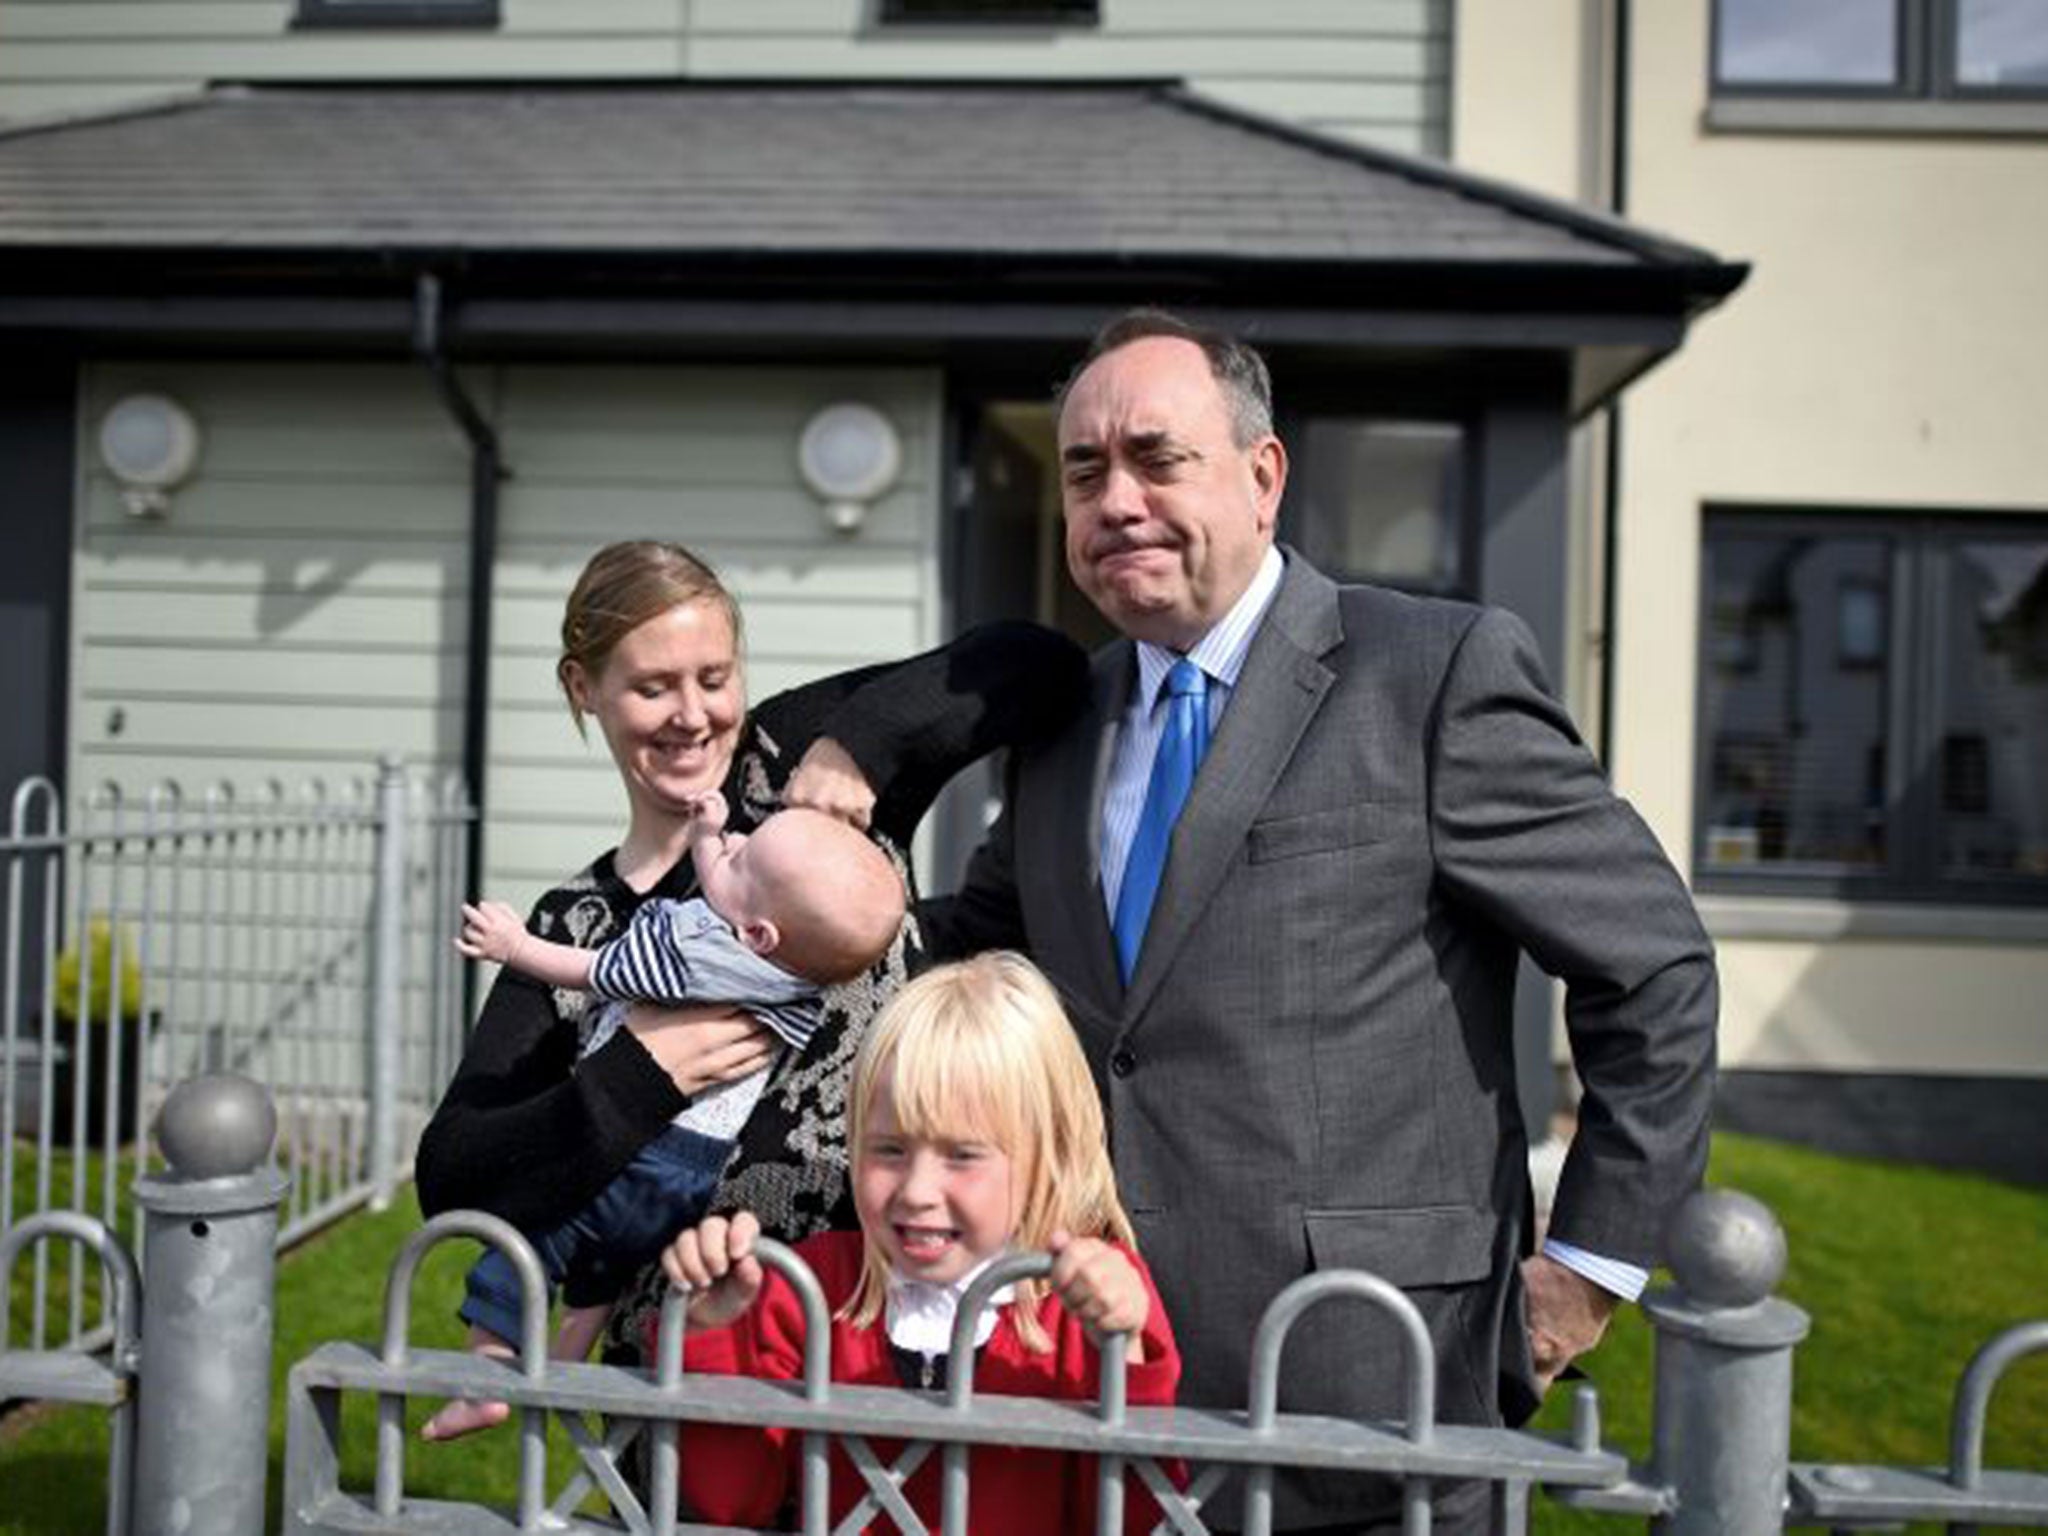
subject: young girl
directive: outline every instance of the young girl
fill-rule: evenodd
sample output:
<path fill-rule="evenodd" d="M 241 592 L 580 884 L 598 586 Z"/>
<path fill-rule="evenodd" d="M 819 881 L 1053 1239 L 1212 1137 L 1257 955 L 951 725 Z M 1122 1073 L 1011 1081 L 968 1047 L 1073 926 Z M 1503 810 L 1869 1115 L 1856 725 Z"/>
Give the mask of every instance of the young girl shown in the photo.
<path fill-rule="evenodd" d="M 1011 1251 L 1050 1250 L 1056 1258 L 1049 1279 L 1017 1283 L 983 1314 L 976 1341 L 976 1393 L 1092 1400 L 1098 1395 L 1101 1335 L 1127 1333 L 1131 1405 L 1171 1403 L 1180 1368 L 1172 1333 L 1116 1192 L 1096 1090 L 1068 1021 L 1045 978 L 1020 955 L 998 952 L 931 971 L 904 989 L 876 1020 L 855 1064 L 851 1104 L 854 1195 L 861 1231 L 824 1233 L 799 1245 L 832 1308 L 832 1380 L 857 1384 L 940 1388 L 951 1364 L 945 1359 L 958 1300 L 989 1263 Z M 744 1212 L 683 1231 L 662 1257 L 671 1281 L 693 1288 L 685 1359 L 689 1370 L 791 1380 L 801 1375 L 803 1324 L 795 1294 L 753 1256 L 754 1218 Z M 1095 1459 L 1057 1451 L 981 1445 L 972 1451 L 969 1529 L 981 1536 L 1094 1531 Z M 800 1435 L 693 1424 L 685 1430 L 682 1488 L 694 1516 L 721 1524 L 763 1526 L 797 1491 Z M 940 1457 L 931 1455 L 907 1481 L 905 1497 L 933 1530 L 939 1522 Z M 861 1477 L 835 1444 L 831 1484 L 833 1522 L 843 1519 L 866 1490 Z M 1147 1530 L 1159 1514 L 1132 1474 L 1125 1529 Z M 900 1447 L 877 1441 L 877 1454 L 890 1461 Z M 895 1532 L 885 1515 L 867 1529 Z"/>

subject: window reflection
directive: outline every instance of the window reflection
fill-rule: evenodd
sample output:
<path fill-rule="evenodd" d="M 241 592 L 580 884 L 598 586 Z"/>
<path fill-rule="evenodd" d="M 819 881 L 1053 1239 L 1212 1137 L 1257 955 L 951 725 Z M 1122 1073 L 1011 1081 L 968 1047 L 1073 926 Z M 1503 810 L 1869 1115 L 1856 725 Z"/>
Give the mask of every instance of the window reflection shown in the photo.
<path fill-rule="evenodd" d="M 1715 78 L 1725 84 L 1771 86 L 1822 85 L 1887 87 L 1900 81 L 1899 7 L 1889 0 L 1722 0 L 1716 11 Z"/>
<path fill-rule="evenodd" d="M 1940 844 L 1944 872 L 1956 876 L 2048 875 L 2048 542 L 1986 541 L 1954 545 L 1949 560 L 1941 687 Z"/>
<path fill-rule="evenodd" d="M 1889 545 L 1878 538 L 1775 536 L 1714 537 L 1708 548 L 1709 659 L 1702 700 L 1708 767 L 1699 859 L 1709 869 L 1799 865 L 1837 870 L 1870 869 L 1885 863 L 1888 825 L 1885 746 L 1889 657 Z"/>
<path fill-rule="evenodd" d="M 1299 457 L 1294 480 L 1300 489 L 1297 520 L 1290 534 L 1311 561 L 1334 574 L 1437 590 L 1456 590 L 1460 584 L 1459 536 L 1464 495 L 1464 433 L 1456 423 L 1330 418 L 1312 419 L 1298 435 Z"/>
<path fill-rule="evenodd" d="M 2048 5 L 2039 0 L 1959 0 L 1956 22 L 1956 78 L 1962 86 L 1978 88 L 2048 89 Z"/>

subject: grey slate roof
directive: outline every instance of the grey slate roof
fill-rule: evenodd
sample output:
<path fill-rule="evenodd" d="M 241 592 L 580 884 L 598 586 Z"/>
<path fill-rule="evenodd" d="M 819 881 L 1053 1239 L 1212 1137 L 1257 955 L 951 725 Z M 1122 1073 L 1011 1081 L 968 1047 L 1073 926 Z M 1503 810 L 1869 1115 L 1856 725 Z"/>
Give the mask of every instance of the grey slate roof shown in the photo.
<path fill-rule="evenodd" d="M 1430 162 L 1333 142 L 1216 107 L 1174 86 L 698 85 L 694 86 L 223 88 L 143 111 L 0 131 L 0 252 L 443 251 L 515 254 L 909 255 L 1339 263 L 1501 263 L 1595 267 L 1713 265 L 1712 255 Z"/>

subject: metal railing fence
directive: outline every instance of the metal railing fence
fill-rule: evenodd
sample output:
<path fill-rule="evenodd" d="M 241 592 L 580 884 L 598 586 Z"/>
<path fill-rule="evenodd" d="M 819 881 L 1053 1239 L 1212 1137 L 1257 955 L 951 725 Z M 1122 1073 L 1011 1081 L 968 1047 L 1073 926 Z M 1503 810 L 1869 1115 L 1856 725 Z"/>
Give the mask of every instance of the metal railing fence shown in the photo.
<path fill-rule="evenodd" d="M 1949 1466 L 1929 1469 L 1789 1462 L 1793 1353 L 1808 1331 L 1807 1314 L 1771 1293 L 1785 1269 L 1784 1235 L 1765 1206 L 1729 1190 L 1696 1193 L 1673 1215 L 1663 1254 L 1677 1283 L 1644 1297 L 1656 1347 L 1650 1457 L 1639 1466 L 1600 1446 L 1598 1397 L 1582 1386 L 1565 1436 L 1436 1423 L 1433 1352 L 1419 1313 L 1391 1283 L 1355 1271 L 1309 1275 L 1274 1298 L 1256 1331 L 1244 1411 L 1126 1406 L 1120 1343 L 1107 1347 L 1096 1404 L 974 1395 L 972 1339 L 979 1314 L 1004 1283 L 1045 1270 L 1045 1255 L 1015 1255 L 976 1280 L 956 1317 L 949 1358 L 963 1365 L 941 1394 L 831 1384 L 824 1295 L 791 1251 L 764 1243 L 763 1258 L 790 1279 L 806 1315 L 805 1359 L 798 1382 L 684 1374 L 681 1294 L 665 1302 L 654 1372 L 546 1359 L 544 1290 L 532 1247 L 505 1222 L 473 1211 L 441 1215 L 412 1236 L 390 1270 L 381 1346 L 330 1342 L 293 1366 L 288 1385 L 284 1528 L 293 1533 L 382 1532 L 389 1536 L 520 1531 L 704 1532 L 678 1515 L 687 1422 L 789 1427 L 803 1437 L 797 1517 L 806 1536 L 886 1518 L 910 1536 L 928 1536 L 901 1487 L 915 1469 L 938 1457 L 942 1536 L 965 1536 L 975 1445 L 1034 1447 L 1097 1456 L 1098 1536 L 1122 1532 L 1128 1478 L 1135 1476 L 1164 1512 L 1156 1531 L 1195 1536 L 1220 1528 L 1268 1536 L 1274 1468 L 1381 1474 L 1401 1482 L 1406 1536 L 1431 1530 L 1431 1488 L 1457 1478 L 1488 1484 L 1492 1529 L 1510 1536 L 1527 1531 L 1533 1491 L 1585 1509 L 1639 1517 L 1672 1536 L 1765 1536 L 1789 1526 L 1938 1521 L 1955 1530 L 2048 1522 L 2048 1471 L 1983 1468 L 1985 1416 L 1997 1382 L 2021 1358 L 2048 1350 L 2048 1319 L 2008 1328 L 1977 1353 L 1954 1394 Z M 0 1276 L 28 1245 L 59 1238 L 96 1251 L 117 1296 L 120 1338 L 105 1363 L 73 1350 L 0 1350 L 0 1391 L 110 1407 L 118 1428 L 109 1452 L 108 1536 L 181 1527 L 254 1536 L 262 1522 L 274 1235 L 287 1181 L 266 1160 L 276 1121 L 261 1087 L 243 1078 L 211 1077 L 180 1085 L 164 1107 L 160 1131 L 170 1172 L 137 1181 L 160 1274 L 138 1283 L 124 1243 L 93 1217 L 40 1216 L 0 1238 Z M 1397 1322 L 1407 1411 L 1397 1422 L 1356 1422 L 1275 1412 L 1278 1365 L 1289 1329 L 1309 1307 L 1363 1301 Z M 427 1250 L 455 1236 L 477 1236 L 508 1253 L 525 1289 L 519 1354 L 510 1362 L 409 1348 L 410 1286 Z M 518 1416 L 522 1459 L 512 1511 L 420 1498 L 405 1492 L 405 1399 L 458 1395 L 504 1399 Z M 369 1487 L 342 1487 L 345 1396 L 374 1399 L 374 1460 Z M 831 1448 L 843 1449 L 859 1480 L 853 1509 L 832 1526 Z M 567 1429 L 577 1466 L 552 1493 L 545 1431 L 550 1415 Z M 645 1485 L 625 1460 L 638 1440 L 645 1453 Z M 594 1493 L 611 1514 L 580 1513 Z M 903 1447 L 885 1462 L 876 1436 Z"/>
<path fill-rule="evenodd" d="M 462 972 L 447 943 L 475 818 L 458 781 L 427 784 L 386 758 L 374 775 L 331 790 L 316 779 L 291 792 L 273 778 L 252 794 L 219 783 L 196 797 L 166 782 L 137 803 L 110 784 L 91 793 L 68 828 L 57 788 L 37 777 L 16 788 L 0 855 L 0 1230 L 56 1209 L 90 1213 L 136 1242 L 143 1217 L 124 1198 L 130 1180 L 150 1167 L 145 1130 L 170 1084 L 197 1073 L 232 1070 L 264 1083 L 278 1108 L 280 1162 L 292 1181 L 279 1239 L 287 1245 L 362 1203 L 387 1200 L 461 1049 Z M 53 1338 L 93 1344 L 107 1336 L 105 1289 L 74 1246 L 58 1275 L 39 1246 L 18 1326 L 36 1348 Z"/>

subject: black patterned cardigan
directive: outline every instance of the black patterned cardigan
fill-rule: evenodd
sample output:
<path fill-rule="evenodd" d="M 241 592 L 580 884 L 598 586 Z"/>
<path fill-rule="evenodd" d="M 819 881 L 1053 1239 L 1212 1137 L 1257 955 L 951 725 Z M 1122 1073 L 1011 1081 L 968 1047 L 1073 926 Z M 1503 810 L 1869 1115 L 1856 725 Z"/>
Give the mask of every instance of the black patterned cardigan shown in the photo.
<path fill-rule="evenodd" d="M 509 972 L 501 973 L 479 1016 L 453 1079 L 422 1136 L 414 1168 L 421 1207 L 428 1214 L 465 1207 L 491 1211 L 527 1231 L 550 1229 L 581 1209 L 688 1101 L 626 1030 L 586 1060 L 577 1059 L 589 994 L 551 988 Z M 1067 639 L 1035 625 L 999 624 L 970 631 L 948 646 L 901 662 L 837 675 L 763 700 L 749 715 L 724 788 L 737 826 L 752 827 L 776 807 L 784 782 L 813 740 L 827 734 L 845 746 L 878 791 L 872 834 L 917 894 L 906 855 L 915 828 L 949 778 L 979 755 L 1047 736 L 1079 709 L 1087 687 L 1086 656 Z M 846 1105 L 852 1061 L 871 1018 L 923 959 L 914 918 L 907 918 L 896 943 L 868 974 L 826 990 L 820 1027 L 805 1052 L 782 1059 L 743 1131 L 715 1205 L 756 1212 L 765 1231 L 786 1241 L 854 1222 L 847 1176 Z M 693 895 L 696 875 L 685 858 L 643 896 L 624 885 L 609 852 L 537 900 L 527 926 L 541 937 L 593 948 L 623 929 L 643 899 Z M 613 1313 L 606 1358 L 636 1360 L 663 1282 L 652 1267 Z"/>

